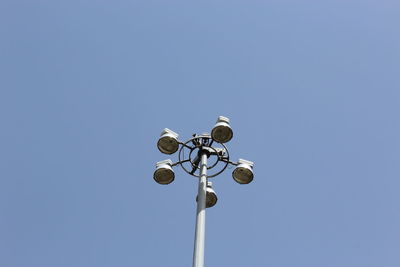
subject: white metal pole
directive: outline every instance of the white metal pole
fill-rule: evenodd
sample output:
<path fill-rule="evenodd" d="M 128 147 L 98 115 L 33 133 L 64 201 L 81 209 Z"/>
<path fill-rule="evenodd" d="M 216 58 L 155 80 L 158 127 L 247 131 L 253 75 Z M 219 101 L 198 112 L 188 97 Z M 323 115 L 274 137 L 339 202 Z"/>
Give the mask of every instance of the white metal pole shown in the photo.
<path fill-rule="evenodd" d="M 193 259 L 193 267 L 204 267 L 204 256 L 205 234 L 205 221 L 206 199 L 207 173 L 207 154 L 203 152 L 201 153 L 200 170 L 200 174 L 198 190 L 197 213 L 196 222 L 195 237 Z"/>

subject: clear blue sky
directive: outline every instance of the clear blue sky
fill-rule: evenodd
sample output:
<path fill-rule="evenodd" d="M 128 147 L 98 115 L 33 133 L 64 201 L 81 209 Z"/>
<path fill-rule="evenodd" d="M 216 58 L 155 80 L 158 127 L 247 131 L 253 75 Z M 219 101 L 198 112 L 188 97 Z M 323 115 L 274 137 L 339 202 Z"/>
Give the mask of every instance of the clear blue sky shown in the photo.
<path fill-rule="evenodd" d="M 168 186 L 157 185 L 152 178 L 155 162 L 168 158 L 157 150 L 156 144 L 160 131 L 166 127 L 179 132 L 182 140 L 211 129 L 218 115 L 230 116 L 235 138 L 228 144 L 233 159 L 246 158 L 255 162 L 255 182 L 245 186 L 236 184 L 231 177 L 231 169 L 212 181 L 220 202 L 207 211 L 206 267 L 244 267 L 251 266 L 296 267 L 400 267 L 400 81 L 400 5 L 398 1 L 287 1 L 283 0 L 259 1 L 37 1 L 1 0 L 0 8 L 0 266 L 9 267 L 191 267 L 195 219 L 196 180 L 177 168 L 175 182 Z"/>

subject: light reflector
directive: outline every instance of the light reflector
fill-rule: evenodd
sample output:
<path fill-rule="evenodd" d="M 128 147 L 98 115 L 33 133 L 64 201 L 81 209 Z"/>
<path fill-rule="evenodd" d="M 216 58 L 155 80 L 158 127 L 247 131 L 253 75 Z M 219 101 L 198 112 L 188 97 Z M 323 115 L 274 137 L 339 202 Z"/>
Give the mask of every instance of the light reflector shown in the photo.
<path fill-rule="evenodd" d="M 161 152 L 167 154 L 171 154 L 175 153 L 178 149 L 179 145 L 178 139 L 177 139 L 179 135 L 171 130 L 167 128 L 165 128 L 162 132 L 160 137 L 157 143 L 157 146 L 160 151 Z"/>
<path fill-rule="evenodd" d="M 157 183 L 166 185 L 167 184 L 171 183 L 174 179 L 175 176 L 172 167 L 172 161 L 169 159 L 163 161 L 157 162 L 156 167 L 156 169 L 153 176 L 154 179 Z"/>
<path fill-rule="evenodd" d="M 231 140 L 233 136 L 233 132 L 230 126 L 230 121 L 227 117 L 221 116 L 220 115 L 213 129 L 212 130 L 211 135 L 214 140 L 220 143 L 225 143 Z"/>
<path fill-rule="evenodd" d="M 250 161 L 240 159 L 239 158 L 237 167 L 234 170 L 232 174 L 233 178 L 237 183 L 242 184 L 246 184 L 250 183 L 253 179 L 254 175 L 253 173 L 253 169 L 254 163 Z"/>
<path fill-rule="evenodd" d="M 218 199 L 216 194 L 212 187 L 212 182 L 207 182 L 206 193 L 206 208 L 208 208 L 212 207 L 216 204 Z M 198 195 L 196 198 L 196 201 L 198 201 Z"/>

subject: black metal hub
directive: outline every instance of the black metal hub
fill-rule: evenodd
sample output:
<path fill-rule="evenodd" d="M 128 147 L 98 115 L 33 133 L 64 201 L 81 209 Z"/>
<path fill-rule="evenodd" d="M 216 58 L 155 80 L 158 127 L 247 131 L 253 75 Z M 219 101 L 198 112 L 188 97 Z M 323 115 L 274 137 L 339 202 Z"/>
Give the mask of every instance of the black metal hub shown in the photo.
<path fill-rule="evenodd" d="M 227 147 L 223 144 L 215 142 L 216 145 L 212 146 L 214 144 L 214 140 L 210 136 L 205 134 L 206 135 L 194 135 L 194 137 L 183 143 L 179 151 L 179 163 L 185 172 L 191 175 L 196 177 L 200 177 L 200 161 L 202 153 L 206 153 L 208 158 L 213 160 L 206 166 L 208 170 L 214 169 L 214 171 L 207 175 L 208 179 L 216 176 L 224 171 L 229 163 L 229 153 Z"/>

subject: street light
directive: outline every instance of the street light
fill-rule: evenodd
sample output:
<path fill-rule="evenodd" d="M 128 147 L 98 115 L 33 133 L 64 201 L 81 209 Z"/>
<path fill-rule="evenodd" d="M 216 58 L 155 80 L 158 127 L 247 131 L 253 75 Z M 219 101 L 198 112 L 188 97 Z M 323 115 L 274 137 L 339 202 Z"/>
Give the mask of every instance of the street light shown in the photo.
<path fill-rule="evenodd" d="M 153 177 L 156 182 L 160 184 L 167 184 L 171 183 L 174 179 L 175 176 L 172 167 L 172 161 L 169 159 L 163 161 L 157 162 L 156 166 L 156 170 L 154 173 Z"/>
<path fill-rule="evenodd" d="M 208 181 L 207 180 L 206 197 L 206 208 L 208 208 L 212 207 L 216 204 L 218 199 L 216 194 L 212 187 L 212 182 Z M 196 198 L 196 201 L 198 201 L 198 195 Z"/>
<path fill-rule="evenodd" d="M 162 132 L 157 144 L 158 149 L 163 153 L 168 154 L 172 154 L 176 152 L 178 150 L 179 146 L 178 137 L 179 135 L 171 130 L 167 128 L 165 128 Z"/>
<path fill-rule="evenodd" d="M 252 171 L 254 164 L 253 162 L 241 159 L 238 160 L 238 164 L 237 166 L 233 172 L 232 175 L 235 181 L 240 184 L 246 184 L 250 183 L 253 179 L 253 169 Z"/>
<path fill-rule="evenodd" d="M 221 116 L 219 116 L 219 117 L 216 124 L 212 130 L 211 134 L 213 139 L 218 142 L 221 143 L 225 143 L 231 140 L 233 136 L 233 132 L 231 128 L 229 123 L 230 121 L 227 117 Z"/>
<path fill-rule="evenodd" d="M 253 162 L 241 159 L 236 162 L 230 161 L 229 151 L 224 143 L 230 141 L 234 135 L 228 118 L 220 115 L 210 134 L 195 135 L 185 142 L 178 141 L 178 134 L 166 128 L 162 132 L 157 144 L 158 149 L 165 154 L 172 154 L 179 150 L 178 155 L 178 161 L 173 163 L 170 159 L 158 162 L 153 177 L 157 183 L 165 185 L 173 182 L 175 177 L 173 167 L 179 164 L 185 172 L 199 179 L 198 192 L 196 199 L 197 203 L 195 238 L 193 257 L 193 267 L 204 267 L 204 261 L 205 220 L 205 209 L 212 207 L 216 204 L 218 199 L 216 194 L 212 187 L 212 183 L 207 180 L 220 174 L 230 165 L 236 166 L 232 174 L 234 180 L 240 184 L 249 184 L 253 179 Z M 207 163 L 210 158 L 210 164 Z M 209 175 L 206 171 L 210 171 Z"/>

